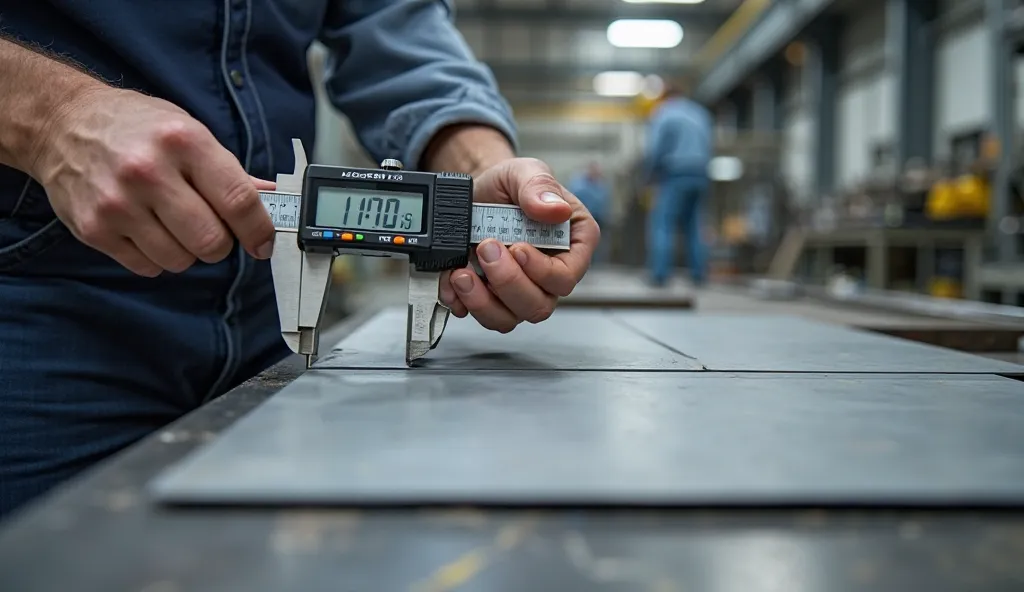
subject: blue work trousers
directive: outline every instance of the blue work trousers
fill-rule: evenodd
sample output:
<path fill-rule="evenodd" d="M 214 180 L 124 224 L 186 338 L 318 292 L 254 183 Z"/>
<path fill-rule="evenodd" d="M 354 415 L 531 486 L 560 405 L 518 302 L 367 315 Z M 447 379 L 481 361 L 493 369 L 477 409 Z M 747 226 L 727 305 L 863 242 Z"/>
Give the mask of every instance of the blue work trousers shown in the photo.
<path fill-rule="evenodd" d="M 269 263 L 255 261 L 238 248 L 225 261 L 215 265 L 199 264 L 182 274 L 165 273 L 154 280 L 134 275 L 103 254 L 81 244 L 54 216 L 41 187 L 29 183 L 17 201 L 0 200 L 6 211 L 0 211 L 0 518 L 90 466 L 133 443 L 284 358 L 289 353 L 282 340 Z"/>
<path fill-rule="evenodd" d="M 707 272 L 707 252 L 702 236 L 702 226 L 709 185 L 708 178 L 699 176 L 676 176 L 660 180 L 657 184 L 653 204 L 648 216 L 647 241 L 647 252 L 648 268 L 652 281 L 665 282 L 670 278 L 674 265 L 677 235 L 681 232 L 687 240 L 687 253 L 691 278 L 698 285 L 705 283 Z"/>

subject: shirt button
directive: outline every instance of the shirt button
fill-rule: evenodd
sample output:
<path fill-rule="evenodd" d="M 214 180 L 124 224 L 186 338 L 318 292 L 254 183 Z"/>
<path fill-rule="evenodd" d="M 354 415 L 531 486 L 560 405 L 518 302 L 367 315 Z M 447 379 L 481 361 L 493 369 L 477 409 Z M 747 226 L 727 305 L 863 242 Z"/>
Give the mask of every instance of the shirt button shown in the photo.
<path fill-rule="evenodd" d="M 236 87 L 241 88 L 244 83 L 244 78 L 242 74 L 239 70 L 235 69 L 230 72 L 230 77 L 232 82 Z"/>

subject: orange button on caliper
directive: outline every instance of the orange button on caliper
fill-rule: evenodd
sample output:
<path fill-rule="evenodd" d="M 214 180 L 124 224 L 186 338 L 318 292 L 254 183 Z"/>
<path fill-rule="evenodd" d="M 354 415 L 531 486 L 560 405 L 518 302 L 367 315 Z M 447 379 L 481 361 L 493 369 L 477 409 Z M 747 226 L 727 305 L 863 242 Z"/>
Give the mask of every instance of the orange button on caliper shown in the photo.
<path fill-rule="evenodd" d="M 396 244 L 400 245 L 405 243 L 406 241 L 405 237 L 401 236 L 397 236 L 393 239 L 393 243 Z"/>
<path fill-rule="evenodd" d="M 350 241 L 354 240 L 354 235 L 351 233 L 343 233 L 341 236 L 341 240 L 346 241 Z"/>

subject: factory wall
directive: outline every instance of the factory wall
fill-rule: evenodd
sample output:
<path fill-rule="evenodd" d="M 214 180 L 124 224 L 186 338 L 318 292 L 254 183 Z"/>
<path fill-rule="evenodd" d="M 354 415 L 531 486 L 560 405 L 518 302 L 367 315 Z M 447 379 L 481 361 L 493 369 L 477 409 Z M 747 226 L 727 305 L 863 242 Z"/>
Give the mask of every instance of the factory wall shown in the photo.
<path fill-rule="evenodd" d="M 941 17 L 937 29 L 936 119 L 933 140 L 937 158 L 948 158 L 951 153 L 950 143 L 956 136 L 987 129 L 992 114 L 991 79 L 992 74 L 988 67 L 992 58 L 992 47 L 983 12 L 983 4 L 978 0 L 944 0 L 940 4 Z M 1015 78 L 1012 84 L 1018 130 L 1024 127 L 1024 61 L 1019 60 L 1015 65 Z"/>
<path fill-rule="evenodd" d="M 633 143 L 640 132 L 631 123 L 564 121 L 522 118 L 518 122 L 521 155 L 543 159 L 559 178 L 565 178 L 586 167 L 589 162 L 594 161 L 609 169 L 617 169 L 626 164 L 628 154 L 636 152 Z"/>
<path fill-rule="evenodd" d="M 805 204 L 812 198 L 814 178 L 813 170 L 814 154 L 814 124 L 810 103 L 807 99 L 807 95 L 801 68 L 795 67 L 789 69 L 784 81 L 785 86 L 783 116 L 783 152 L 781 158 L 782 174 L 789 186 L 789 193 L 794 204 Z"/>
<path fill-rule="evenodd" d="M 840 191 L 854 187 L 884 167 L 888 173 L 895 164 L 887 160 L 895 136 L 897 100 L 894 75 L 886 62 L 886 2 L 882 0 L 865 0 L 859 9 L 847 13 L 840 39 L 840 57 L 836 115 L 836 186 Z M 992 45 L 985 21 L 983 0 L 939 0 L 939 20 L 931 32 L 936 38 L 933 140 L 935 158 L 942 160 L 950 159 L 954 137 L 988 130 L 992 111 L 991 82 Z M 785 139 L 782 168 L 797 204 L 805 204 L 814 198 L 815 122 L 799 67 L 792 67 L 786 81 L 783 134 Z M 1024 130 L 1024 60 L 1016 64 L 1015 97 L 1017 126 Z"/>
<path fill-rule="evenodd" d="M 968 14 L 965 18 L 956 17 L 951 6 L 940 20 L 938 31 L 936 54 L 936 95 L 934 137 L 934 155 L 943 160 L 951 155 L 950 141 L 957 135 L 974 132 L 988 127 L 992 111 L 989 90 L 991 86 L 991 73 L 989 69 L 991 49 L 983 16 L 980 12 Z"/>
<path fill-rule="evenodd" d="M 894 134 L 894 100 L 892 78 L 886 67 L 885 54 L 885 2 L 872 2 L 863 11 L 853 15 L 844 28 L 840 40 L 840 63 L 836 123 L 836 184 L 840 190 L 860 183 L 880 164 L 876 155 L 892 142 Z"/>

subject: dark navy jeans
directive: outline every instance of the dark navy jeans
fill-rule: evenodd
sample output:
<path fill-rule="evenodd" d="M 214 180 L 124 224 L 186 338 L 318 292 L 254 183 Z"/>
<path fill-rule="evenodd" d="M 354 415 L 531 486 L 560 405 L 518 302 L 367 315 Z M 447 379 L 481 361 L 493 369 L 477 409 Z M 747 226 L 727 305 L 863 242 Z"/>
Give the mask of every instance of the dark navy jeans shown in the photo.
<path fill-rule="evenodd" d="M 166 274 L 153 280 L 136 276 L 102 254 L 83 245 L 55 218 L 41 186 L 28 182 L 17 196 L 0 195 L 0 519 L 33 498 L 235 386 L 289 354 L 281 338 L 269 263 L 255 261 L 237 247 L 230 257 L 218 265 L 199 265 L 180 275 Z"/>

